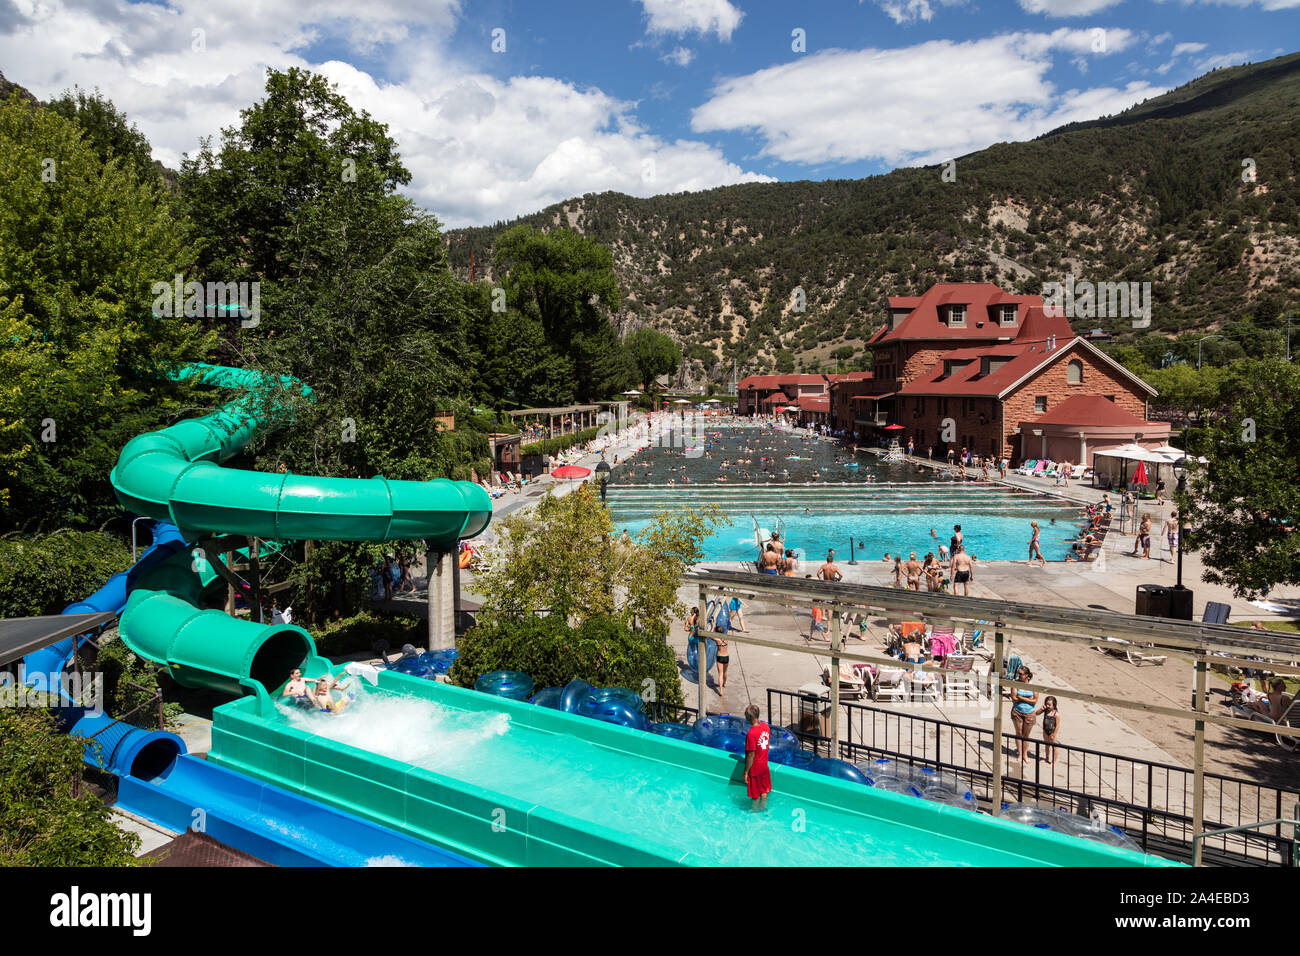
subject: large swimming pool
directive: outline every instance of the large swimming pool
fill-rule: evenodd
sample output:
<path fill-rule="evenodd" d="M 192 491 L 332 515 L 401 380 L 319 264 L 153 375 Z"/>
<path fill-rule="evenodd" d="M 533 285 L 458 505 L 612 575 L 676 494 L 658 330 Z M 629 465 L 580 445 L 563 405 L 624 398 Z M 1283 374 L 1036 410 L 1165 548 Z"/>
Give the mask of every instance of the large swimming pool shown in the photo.
<path fill-rule="evenodd" d="M 821 562 L 828 548 L 835 548 L 837 562 L 850 559 L 850 540 L 858 560 L 882 560 L 885 554 L 936 553 L 941 542 L 947 545 L 955 524 L 961 524 L 967 551 L 982 560 L 1026 560 L 1032 520 L 1040 523 L 1042 551 L 1048 560 L 1063 560 L 1078 530 L 1081 510 L 1050 496 L 990 483 L 941 480 L 934 470 L 917 471 L 914 465 L 884 463 L 875 455 L 786 432 L 743 428 L 709 429 L 702 448 L 653 447 L 614 467 L 607 496 L 617 529 L 637 533 L 660 509 L 717 504 L 729 519 L 704 546 L 707 562 L 750 561 L 756 556 L 755 524 L 764 535 L 783 523 L 787 540 L 803 560 Z"/>

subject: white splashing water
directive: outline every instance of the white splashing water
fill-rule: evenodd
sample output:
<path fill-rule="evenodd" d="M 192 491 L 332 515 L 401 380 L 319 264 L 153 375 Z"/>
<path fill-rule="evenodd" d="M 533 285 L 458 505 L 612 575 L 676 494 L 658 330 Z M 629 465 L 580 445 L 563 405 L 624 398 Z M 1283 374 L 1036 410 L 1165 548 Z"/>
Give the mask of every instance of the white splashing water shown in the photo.
<path fill-rule="evenodd" d="M 413 867 L 417 865 L 394 855 L 383 855 L 376 857 L 368 858 L 365 863 L 365 867 Z"/>
<path fill-rule="evenodd" d="M 357 697 L 347 710 L 333 714 L 306 711 L 284 704 L 278 705 L 291 725 L 306 732 L 410 764 L 436 769 L 462 762 L 473 753 L 479 743 L 508 733 L 511 723 L 509 715 L 503 712 L 488 714 L 451 709 L 427 700 L 381 693 L 371 694 L 363 688 L 352 688 Z"/>

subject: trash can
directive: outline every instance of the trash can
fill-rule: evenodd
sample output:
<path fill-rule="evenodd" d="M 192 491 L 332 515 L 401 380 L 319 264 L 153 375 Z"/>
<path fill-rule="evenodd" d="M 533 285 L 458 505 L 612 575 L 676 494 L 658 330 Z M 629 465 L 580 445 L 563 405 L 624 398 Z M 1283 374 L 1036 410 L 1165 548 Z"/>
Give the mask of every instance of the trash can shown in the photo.
<path fill-rule="evenodd" d="M 1171 589 L 1167 586 L 1152 584 L 1137 585 L 1136 594 L 1136 605 L 1135 614 L 1143 616 L 1171 617 Z"/>
<path fill-rule="evenodd" d="M 1170 599 L 1170 608 L 1169 617 L 1176 619 L 1189 621 L 1193 620 L 1193 592 L 1187 587 L 1175 586 L 1169 589 Z"/>
<path fill-rule="evenodd" d="M 797 688 L 799 711 L 798 729 L 802 733 L 825 737 L 829 735 L 830 711 L 829 689 L 820 683 L 810 683 Z"/>

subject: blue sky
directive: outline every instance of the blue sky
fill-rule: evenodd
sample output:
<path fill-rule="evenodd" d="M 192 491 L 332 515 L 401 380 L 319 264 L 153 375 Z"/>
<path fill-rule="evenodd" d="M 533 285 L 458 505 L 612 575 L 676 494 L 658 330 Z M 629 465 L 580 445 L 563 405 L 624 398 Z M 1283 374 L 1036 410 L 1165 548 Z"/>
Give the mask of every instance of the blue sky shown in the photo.
<path fill-rule="evenodd" d="M 450 226 L 477 224 L 524 214 L 567 197 L 611 189 L 642 196 L 749 181 L 860 177 L 906 165 L 940 162 L 996 142 L 1029 138 L 1067 122 L 1116 112 L 1214 68 L 1293 52 L 1300 29 L 1300 0 L 818 0 L 808 3 L 743 0 L 388 0 L 384 2 L 269 0 L 172 0 L 171 4 L 117 0 L 0 0 L 0 71 L 46 98 L 74 84 L 101 88 L 150 138 L 158 158 L 173 166 L 204 137 L 237 120 L 239 109 L 260 98 L 265 68 L 307 67 L 329 75 L 352 102 L 388 124 L 414 177 L 409 194 Z"/>

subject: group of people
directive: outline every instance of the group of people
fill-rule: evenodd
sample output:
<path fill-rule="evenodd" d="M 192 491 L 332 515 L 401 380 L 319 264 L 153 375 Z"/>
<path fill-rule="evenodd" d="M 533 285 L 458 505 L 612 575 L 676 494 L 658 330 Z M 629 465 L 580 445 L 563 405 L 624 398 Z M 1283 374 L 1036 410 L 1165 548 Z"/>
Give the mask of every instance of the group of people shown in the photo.
<path fill-rule="evenodd" d="M 922 561 L 918 560 L 916 551 L 910 552 L 909 558 L 905 563 L 900 554 L 891 556 L 888 552 L 884 555 L 884 562 L 893 561 L 894 586 L 920 591 L 921 580 L 925 580 L 927 591 L 945 591 L 951 583 L 954 595 L 959 584 L 964 596 L 969 596 L 969 584 L 972 579 L 976 556 L 967 553 L 964 544 L 964 535 L 960 524 L 956 524 L 948 545 L 939 544 L 937 557 L 933 552 L 927 553 Z M 937 532 L 931 528 L 931 537 L 937 538 Z M 943 562 L 946 558 L 948 563 L 946 576 Z"/>
<path fill-rule="evenodd" d="M 335 699 L 333 691 L 342 689 L 329 672 L 319 678 L 304 678 L 300 668 L 294 668 L 282 692 L 282 697 L 292 702 L 315 707 L 320 712 L 337 714 L 346 709 L 352 701 L 352 695 L 345 693 Z"/>
<path fill-rule="evenodd" d="M 1055 764 L 1056 747 L 1059 737 L 1061 721 L 1057 699 L 1053 696 L 1047 696 L 1039 706 L 1037 691 L 1015 689 L 1011 717 L 1017 739 L 1017 752 L 1013 759 L 1022 762 L 1027 760 L 1031 733 L 1039 715 L 1043 716 L 1042 737 L 1046 746 L 1044 756 L 1047 765 Z M 1022 665 L 1017 672 L 1016 681 L 1023 683 L 1032 682 L 1033 676 L 1029 668 Z"/>

